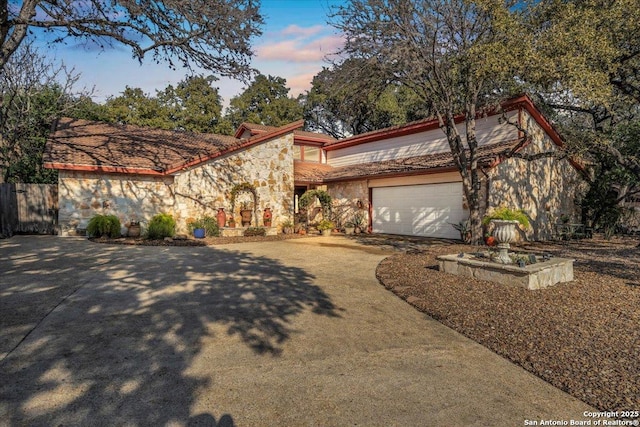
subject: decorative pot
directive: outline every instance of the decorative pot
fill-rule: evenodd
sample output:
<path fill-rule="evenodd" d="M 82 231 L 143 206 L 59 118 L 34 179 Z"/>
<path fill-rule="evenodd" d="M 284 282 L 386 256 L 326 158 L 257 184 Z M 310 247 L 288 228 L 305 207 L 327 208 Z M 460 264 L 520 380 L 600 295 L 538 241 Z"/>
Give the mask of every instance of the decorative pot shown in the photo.
<path fill-rule="evenodd" d="M 241 223 L 243 227 L 248 226 L 251 224 L 252 216 L 252 211 L 248 209 L 244 209 L 240 211 L 241 217 Z"/>
<path fill-rule="evenodd" d="M 226 221 L 226 213 L 224 212 L 224 208 L 220 207 L 222 208 L 218 208 L 217 217 L 217 221 L 219 228 L 221 228 L 225 227 Z"/>
<path fill-rule="evenodd" d="M 497 243 L 497 247 L 499 248 L 499 254 L 497 260 L 504 264 L 510 264 L 512 261 L 508 254 L 508 250 L 510 247 L 510 243 L 514 241 L 516 237 L 516 225 L 519 224 L 518 221 L 512 220 L 493 220 L 491 221 L 494 225 L 493 235 Z"/>
<path fill-rule="evenodd" d="M 230 221 L 229 219 L 228 226 L 231 228 L 235 228 L 236 226 L 235 220 L 231 219 Z"/>
<path fill-rule="evenodd" d="M 489 236 L 485 237 L 485 242 L 487 246 L 491 246 L 491 247 L 496 245 L 496 241 L 494 237 L 492 236 Z"/>
<path fill-rule="evenodd" d="M 323 237 L 324 236 L 330 236 L 331 234 L 331 229 L 326 229 L 321 231 Z"/>
<path fill-rule="evenodd" d="M 346 235 L 350 235 L 354 234 L 355 230 L 355 227 L 345 227 L 345 233 Z"/>
<path fill-rule="evenodd" d="M 139 224 L 135 224 L 137 225 L 130 225 L 128 228 L 127 235 L 130 237 L 140 237 L 141 233 L 141 228 Z"/>
<path fill-rule="evenodd" d="M 200 239 L 205 237 L 205 229 L 203 228 L 195 228 L 193 232 L 194 237 Z"/>
<path fill-rule="evenodd" d="M 264 212 L 263 215 L 263 222 L 265 227 L 271 227 L 272 221 L 272 213 L 269 207 L 267 207 Z"/>
<path fill-rule="evenodd" d="M 292 234 L 293 232 L 293 227 L 283 227 L 283 230 L 284 234 Z"/>

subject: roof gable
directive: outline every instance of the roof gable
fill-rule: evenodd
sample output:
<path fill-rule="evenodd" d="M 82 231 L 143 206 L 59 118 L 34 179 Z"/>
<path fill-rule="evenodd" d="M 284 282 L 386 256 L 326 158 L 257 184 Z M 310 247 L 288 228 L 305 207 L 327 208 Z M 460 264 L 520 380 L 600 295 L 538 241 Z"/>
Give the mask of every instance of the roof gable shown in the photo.
<path fill-rule="evenodd" d="M 401 125 L 395 126 L 372 131 L 335 141 L 326 143 L 323 149 L 329 151 L 391 138 L 414 134 L 424 132 L 438 128 L 439 124 L 438 120 L 433 118 L 428 118 Z M 563 146 L 562 139 L 558 133 L 535 105 L 529 96 L 524 95 L 504 101 L 501 105 L 502 111 L 510 111 L 520 109 L 526 109 L 536 121 L 547 133 L 555 144 L 559 146 Z M 464 115 L 459 115 L 455 117 L 456 124 L 464 121 Z M 503 112 L 496 109 L 488 113 L 489 117 Z"/>

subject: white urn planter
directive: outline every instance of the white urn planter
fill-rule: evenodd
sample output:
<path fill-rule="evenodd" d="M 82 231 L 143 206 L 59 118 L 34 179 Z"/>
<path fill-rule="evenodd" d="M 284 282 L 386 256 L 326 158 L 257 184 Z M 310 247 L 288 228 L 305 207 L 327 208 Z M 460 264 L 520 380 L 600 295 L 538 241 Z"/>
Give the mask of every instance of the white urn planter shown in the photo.
<path fill-rule="evenodd" d="M 505 264 L 511 264 L 512 261 L 508 254 L 508 251 L 510 247 L 510 243 L 514 241 L 516 237 L 516 226 L 520 223 L 515 220 L 490 220 L 494 225 L 493 235 L 498 244 L 497 245 L 499 252 L 497 259 L 498 262 Z"/>

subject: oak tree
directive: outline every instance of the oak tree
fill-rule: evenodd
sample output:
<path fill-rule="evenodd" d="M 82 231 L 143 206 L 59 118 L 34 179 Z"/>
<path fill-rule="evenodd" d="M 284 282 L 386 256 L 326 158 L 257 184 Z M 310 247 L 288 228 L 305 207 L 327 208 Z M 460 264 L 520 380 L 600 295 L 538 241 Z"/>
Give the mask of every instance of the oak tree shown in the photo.
<path fill-rule="evenodd" d="M 337 7 L 332 15 L 333 25 L 345 34 L 346 41 L 341 53 L 348 58 L 356 58 L 385 76 L 390 81 L 396 81 L 409 88 L 424 102 L 426 108 L 433 112 L 447 138 L 452 156 L 462 179 L 463 190 L 469 206 L 472 241 L 477 244 L 482 238 L 479 197 L 478 143 L 476 133 L 476 117 L 483 108 L 506 94 L 495 90 L 497 83 L 512 80 L 526 67 L 531 56 L 528 50 L 530 33 L 522 31 L 521 12 L 514 2 L 497 0 L 352 0 L 349 4 Z M 456 118 L 460 113 L 464 118 L 464 131 L 460 131 L 456 124 Z"/>
<path fill-rule="evenodd" d="M 252 53 L 250 46 L 251 39 L 261 33 L 259 27 L 262 23 L 258 0 L 198 0 L 194 1 L 172 0 L 91 0 L 84 1 L 66 0 L 30 0 L 16 1 L 0 0 L 0 70 L 4 67 L 11 56 L 31 33 L 44 34 L 51 43 L 59 43 L 74 39 L 86 42 L 101 48 L 120 45 L 130 48 L 134 58 L 141 60 L 149 55 L 156 61 L 167 61 L 172 66 L 176 66 L 176 61 L 187 67 L 197 66 L 224 76 L 247 76 L 250 69 L 250 60 Z"/>

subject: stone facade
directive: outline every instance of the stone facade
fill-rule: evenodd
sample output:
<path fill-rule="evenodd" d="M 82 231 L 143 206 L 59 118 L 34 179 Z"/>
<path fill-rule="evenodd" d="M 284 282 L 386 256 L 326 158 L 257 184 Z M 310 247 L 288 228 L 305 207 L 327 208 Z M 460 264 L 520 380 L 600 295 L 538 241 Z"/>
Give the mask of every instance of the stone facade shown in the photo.
<path fill-rule="evenodd" d="M 124 227 L 132 220 L 140 221 L 144 227 L 155 214 L 166 213 L 173 215 L 177 222 L 177 233 L 186 233 L 188 220 L 208 215 L 215 217 L 218 207 L 224 207 L 228 218 L 231 214 L 231 191 L 235 184 L 248 183 L 255 187 L 258 198 L 257 206 L 251 206 L 254 211 L 253 226 L 263 226 L 262 213 L 267 206 L 273 211 L 273 225 L 277 226 L 282 221 L 293 218 L 293 194 L 294 186 L 293 163 L 293 132 L 277 138 L 271 139 L 246 149 L 179 172 L 170 176 L 131 175 L 90 172 L 70 172 L 61 170 L 59 174 L 59 226 L 61 235 L 71 235 L 83 230 L 91 217 L 97 214 L 116 214 Z M 238 224 L 240 204 L 245 196 L 240 193 L 234 214 Z"/>
<path fill-rule="evenodd" d="M 553 237 L 554 227 L 561 215 L 566 214 L 573 218 L 573 221 L 580 222 L 576 203 L 583 190 L 584 182 L 579 173 L 566 158 L 559 158 L 555 155 L 533 160 L 510 158 L 488 171 L 488 195 L 487 208 L 505 206 L 524 210 L 531 220 L 531 226 L 524 234 L 528 240 L 545 240 Z M 549 153 L 560 153 L 558 148 L 546 133 L 530 115 L 523 110 L 523 124 L 532 137 L 531 143 L 522 151 L 526 154 Z"/>
<path fill-rule="evenodd" d="M 347 222 L 352 221 L 356 214 L 362 215 L 365 225 L 369 224 L 369 214 L 368 210 L 369 194 L 369 190 L 366 179 L 365 180 L 334 183 L 327 185 L 327 191 L 332 198 L 332 210 L 337 227 L 343 228 Z"/>
<path fill-rule="evenodd" d="M 73 172 L 60 170 L 58 182 L 59 196 L 59 208 L 58 219 L 60 234 L 64 236 L 76 235 L 79 231 L 82 235 L 90 218 L 97 214 L 114 214 L 119 218 L 122 225 L 126 227 L 132 220 L 144 222 L 149 220 L 156 213 L 173 212 L 174 207 L 173 188 L 174 178 L 170 176 L 159 177 L 142 175 L 133 175 L 80 172 Z"/>
<path fill-rule="evenodd" d="M 276 226 L 288 219 L 293 221 L 293 200 L 294 186 L 293 163 L 293 133 L 271 140 L 230 156 L 216 159 L 208 163 L 175 175 L 175 215 L 179 226 L 185 226 L 188 219 L 206 215 L 215 216 L 218 208 L 224 207 L 228 219 L 231 215 L 231 190 L 236 184 L 249 183 L 255 187 L 258 200 L 257 206 L 253 206 L 252 196 L 248 194 L 238 194 L 233 215 L 239 225 L 241 202 L 247 202 L 254 211 L 252 226 L 263 226 L 262 216 L 265 208 L 269 207 L 273 213 L 272 224 Z"/>

